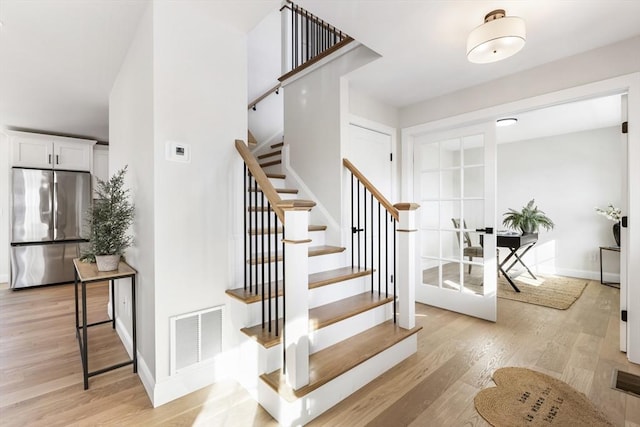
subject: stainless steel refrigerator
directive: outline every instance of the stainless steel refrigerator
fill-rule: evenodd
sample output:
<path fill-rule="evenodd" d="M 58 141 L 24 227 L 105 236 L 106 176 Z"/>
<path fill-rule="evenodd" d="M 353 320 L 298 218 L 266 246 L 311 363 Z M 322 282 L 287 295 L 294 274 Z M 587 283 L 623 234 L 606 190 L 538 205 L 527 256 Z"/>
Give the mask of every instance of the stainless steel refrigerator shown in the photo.
<path fill-rule="evenodd" d="M 11 277 L 10 286 L 15 289 L 43 285 L 66 283 L 74 281 L 74 269 L 72 260 L 80 256 L 80 244 L 85 241 L 86 214 L 91 202 L 91 177 L 89 172 L 62 171 L 22 168 L 12 168 L 11 214 Z"/>

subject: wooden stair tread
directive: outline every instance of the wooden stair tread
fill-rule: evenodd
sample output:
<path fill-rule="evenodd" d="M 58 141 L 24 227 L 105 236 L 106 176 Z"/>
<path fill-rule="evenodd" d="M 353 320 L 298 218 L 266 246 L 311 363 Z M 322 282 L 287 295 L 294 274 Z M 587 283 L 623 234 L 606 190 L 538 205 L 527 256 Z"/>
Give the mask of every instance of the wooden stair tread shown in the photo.
<path fill-rule="evenodd" d="M 270 147 L 270 148 L 275 149 L 281 147 L 283 147 L 284 143 L 285 142 L 280 142 L 278 143 L 272 144 Z"/>
<path fill-rule="evenodd" d="M 277 150 L 272 152 L 271 152 L 260 155 L 257 156 L 257 159 L 263 159 L 279 155 L 283 154 L 281 150 Z"/>
<path fill-rule="evenodd" d="M 309 275 L 309 289 L 312 289 L 343 281 L 349 280 L 355 278 L 370 275 L 373 270 L 360 268 L 361 267 L 345 267 L 341 268 L 315 273 Z"/>
<path fill-rule="evenodd" d="M 310 246 L 308 249 L 308 257 L 320 256 L 325 255 L 343 252 L 347 248 L 334 246 L 324 245 L 320 246 Z M 280 252 L 276 260 L 274 253 L 267 256 L 265 256 L 265 261 L 271 262 L 278 261 L 282 261 L 282 256 Z M 255 258 L 247 261 L 246 263 L 257 264 L 263 259 L 259 258 Z"/>
<path fill-rule="evenodd" d="M 297 194 L 299 190 L 298 189 L 284 188 L 275 188 L 276 192 L 282 194 Z M 249 191 L 250 192 L 262 192 L 261 188 L 256 188 L 258 189 L 252 187 Z"/>
<path fill-rule="evenodd" d="M 376 293 L 367 292 L 360 294 L 317 307 L 313 308 L 309 310 L 309 331 L 317 330 L 354 316 L 377 307 L 393 301 L 393 296 L 387 297 Z M 275 324 L 270 333 L 267 327 L 263 328 L 261 324 L 243 328 L 240 330 L 266 348 L 273 347 L 281 342 L 281 335 L 275 336 Z M 282 319 L 278 319 L 279 331 L 282 331 Z"/>
<path fill-rule="evenodd" d="M 273 173 L 266 173 L 267 178 L 278 179 L 285 179 L 286 177 L 286 175 L 285 174 Z"/>
<path fill-rule="evenodd" d="M 364 276 L 371 274 L 373 270 L 356 267 L 344 267 L 338 269 L 325 271 L 317 273 L 309 274 L 308 279 L 308 288 L 312 289 Z M 241 288 L 225 290 L 227 294 L 247 304 L 249 304 L 261 301 L 262 295 L 262 287 L 259 283 L 257 293 Z M 278 296 L 282 296 L 282 281 L 278 281 Z M 272 282 L 271 298 L 275 297 L 275 286 Z M 267 284 L 264 289 L 268 289 Z"/>
<path fill-rule="evenodd" d="M 309 361 L 309 367 L 310 381 L 308 385 L 296 390 L 288 386 L 280 369 L 259 377 L 274 390 L 287 400 L 291 402 L 306 395 L 343 374 L 377 355 L 419 331 L 423 327 L 415 327 L 409 330 L 401 328 L 390 320 L 311 355 Z"/>
<path fill-rule="evenodd" d="M 275 165 L 281 164 L 281 160 L 279 159 L 277 160 L 275 160 L 264 163 L 260 163 L 259 165 L 262 169 L 263 168 Z"/>
<path fill-rule="evenodd" d="M 327 226 L 325 225 L 310 225 L 309 224 L 308 229 L 309 232 L 322 231 L 326 230 Z M 279 227 L 271 229 L 271 234 L 281 234 L 283 230 L 281 226 L 279 226 Z M 253 229 L 248 231 L 249 234 L 254 235 L 258 234 L 262 234 L 262 229 Z"/>

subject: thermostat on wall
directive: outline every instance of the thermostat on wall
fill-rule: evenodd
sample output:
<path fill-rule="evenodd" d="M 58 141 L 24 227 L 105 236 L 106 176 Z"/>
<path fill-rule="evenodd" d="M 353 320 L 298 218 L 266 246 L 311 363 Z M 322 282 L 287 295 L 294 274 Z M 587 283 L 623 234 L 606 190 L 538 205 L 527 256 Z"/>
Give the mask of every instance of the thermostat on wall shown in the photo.
<path fill-rule="evenodd" d="M 189 163 L 191 158 L 191 149 L 189 144 L 182 143 L 170 141 L 166 141 L 166 159 L 172 161 Z"/>

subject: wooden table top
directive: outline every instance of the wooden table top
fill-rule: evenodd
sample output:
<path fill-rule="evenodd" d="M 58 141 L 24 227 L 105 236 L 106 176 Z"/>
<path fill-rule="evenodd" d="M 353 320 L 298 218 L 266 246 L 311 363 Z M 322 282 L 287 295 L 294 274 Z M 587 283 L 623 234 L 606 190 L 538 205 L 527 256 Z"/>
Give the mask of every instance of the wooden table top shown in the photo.
<path fill-rule="evenodd" d="M 73 262 L 78 275 L 79 281 L 84 282 L 102 280 L 106 280 L 131 276 L 137 274 L 137 271 L 125 262 L 120 260 L 117 270 L 101 272 L 97 270 L 97 265 L 93 263 L 84 262 L 77 258 L 72 261 Z"/>

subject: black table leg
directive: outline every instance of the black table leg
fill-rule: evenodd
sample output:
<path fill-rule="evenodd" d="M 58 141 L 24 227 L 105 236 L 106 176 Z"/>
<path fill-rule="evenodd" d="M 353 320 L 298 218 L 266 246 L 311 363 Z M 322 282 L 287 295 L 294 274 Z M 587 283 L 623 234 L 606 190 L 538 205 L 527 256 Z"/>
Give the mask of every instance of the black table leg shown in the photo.
<path fill-rule="evenodd" d="M 132 318 L 133 340 L 133 372 L 137 374 L 137 349 L 136 316 L 136 305 L 135 276 L 131 276 L 132 298 Z"/>
<path fill-rule="evenodd" d="M 84 389 L 87 390 L 89 386 L 88 383 L 88 349 L 87 326 L 86 303 L 86 283 L 82 282 L 82 315 L 83 323 L 82 321 L 83 337 L 82 339 L 83 343 L 83 357 L 82 355 L 83 363 Z"/>
<path fill-rule="evenodd" d="M 512 252 L 503 260 L 503 262 L 499 264 L 499 272 L 503 272 L 502 273 L 508 282 L 516 292 L 520 292 L 519 288 L 518 288 L 510 277 L 507 273 L 507 271 L 516 263 L 513 263 L 510 267 L 505 270 L 503 267 L 515 254 L 517 250 L 517 249 L 510 248 L 508 249 Z"/>
<path fill-rule="evenodd" d="M 114 289 L 114 279 L 110 280 L 111 289 L 112 319 L 112 329 L 115 329 L 116 325 L 116 314 L 115 305 L 116 303 Z"/>

